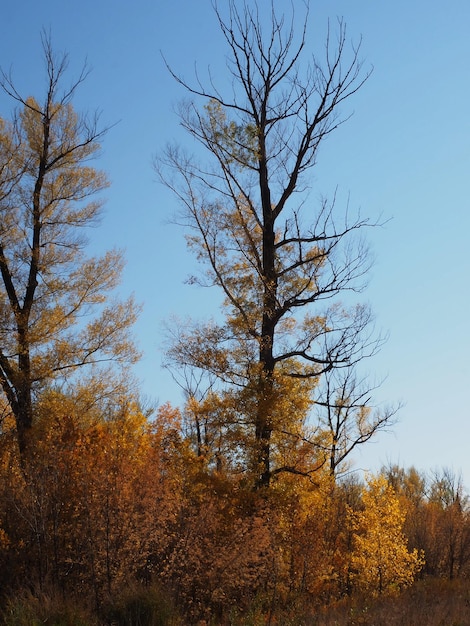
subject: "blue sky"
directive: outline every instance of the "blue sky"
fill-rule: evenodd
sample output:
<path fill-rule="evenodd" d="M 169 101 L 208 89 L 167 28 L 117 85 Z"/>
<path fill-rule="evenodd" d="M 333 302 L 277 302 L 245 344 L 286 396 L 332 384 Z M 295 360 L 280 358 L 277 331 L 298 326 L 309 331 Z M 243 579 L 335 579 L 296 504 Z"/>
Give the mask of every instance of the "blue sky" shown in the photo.
<path fill-rule="evenodd" d="M 405 403 L 392 434 L 383 434 L 356 456 L 356 467 L 374 470 L 389 462 L 426 470 L 447 466 L 461 475 L 470 488 L 470 412 L 467 396 L 470 372 L 469 291 L 470 174 L 470 127 L 468 109 L 470 90 L 470 4 L 467 0 L 433 1 L 312 0 L 309 47 L 321 53 L 327 22 L 343 16 L 351 39 L 357 42 L 362 35 L 362 55 L 366 67 L 375 66 L 371 78 L 346 109 L 355 115 L 323 146 L 313 184 L 314 193 L 326 193 L 338 186 L 341 195 L 372 218 L 391 218 L 385 227 L 370 232 L 370 241 L 376 260 L 365 297 L 373 305 L 378 325 L 390 334 L 387 344 L 368 367 L 375 377 L 387 377 L 377 394 L 377 401 Z M 195 63 L 203 70 L 209 63 L 215 76 L 224 82 L 224 49 L 209 0 L 87 0 L 14 3 L 10 0 L 2 8 L 2 36 L 0 40 L 0 63 L 5 70 L 11 67 L 21 93 L 39 95 L 44 84 L 40 40 L 41 27 L 51 31 L 54 49 L 69 51 L 71 79 L 86 57 L 93 70 L 74 101 L 78 109 L 101 109 L 103 124 L 115 124 L 105 139 L 99 165 L 111 178 L 103 224 L 91 233 L 91 250 L 124 247 L 128 262 L 122 287 L 123 295 L 132 291 L 145 308 L 135 330 L 145 356 L 136 371 L 145 393 L 162 401 L 180 402 L 179 391 L 161 368 L 162 323 L 173 314 L 216 315 L 208 293 L 183 284 L 195 263 L 185 250 L 184 232 L 169 222 L 177 204 L 168 192 L 156 182 L 151 158 L 170 140 L 186 141 L 172 108 L 185 95 L 167 73 L 160 52 L 187 78 L 192 77 Z M 8 117 L 12 103 L 0 94 L 0 115 Z"/>

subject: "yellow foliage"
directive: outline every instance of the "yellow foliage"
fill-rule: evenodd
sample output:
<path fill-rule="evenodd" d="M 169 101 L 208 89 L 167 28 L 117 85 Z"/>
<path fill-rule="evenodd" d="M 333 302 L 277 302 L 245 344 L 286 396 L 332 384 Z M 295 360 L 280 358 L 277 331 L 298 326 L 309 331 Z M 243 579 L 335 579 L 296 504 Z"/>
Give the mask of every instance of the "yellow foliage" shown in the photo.
<path fill-rule="evenodd" d="M 14 414 L 20 448 L 24 453 L 33 420 L 33 391 L 38 387 L 43 388 L 58 378 L 69 381 L 78 367 L 97 368 L 106 362 L 129 364 L 138 358 L 129 329 L 136 319 L 136 308 L 132 300 L 106 303 L 119 282 L 123 263 L 122 252 L 114 250 L 99 257 L 86 259 L 84 251 L 87 242 L 85 228 L 96 224 L 103 200 L 95 195 L 109 186 L 106 174 L 88 164 L 100 149 L 99 141 L 104 132 L 97 128 L 97 120 L 89 119 L 74 110 L 71 99 L 78 82 L 63 97 L 60 78 L 67 65 L 55 59 L 49 41 L 44 41 L 44 48 L 48 80 L 45 99 L 27 98 L 12 124 L 0 120 L 0 199 L 9 198 L 2 206 L 0 241 L 2 268 L 0 283 L 0 321 L 2 368 L 1 391 Z"/>
<path fill-rule="evenodd" d="M 393 591 L 401 587 L 410 585 L 424 564 L 423 555 L 416 550 L 408 550 L 406 536 L 402 533 L 406 514 L 401 506 L 399 499 L 385 477 L 381 475 L 377 477 L 369 477 L 362 495 L 363 510 L 350 511 L 350 519 L 354 532 L 354 546 L 351 560 L 352 578 L 359 588 L 374 594 Z"/>

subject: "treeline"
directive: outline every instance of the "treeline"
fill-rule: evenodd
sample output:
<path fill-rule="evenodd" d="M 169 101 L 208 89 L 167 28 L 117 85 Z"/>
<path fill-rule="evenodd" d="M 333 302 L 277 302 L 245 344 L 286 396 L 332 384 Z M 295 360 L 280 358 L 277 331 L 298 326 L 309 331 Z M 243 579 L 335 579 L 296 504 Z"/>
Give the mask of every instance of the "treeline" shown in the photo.
<path fill-rule="evenodd" d="M 349 596 L 395 594 L 421 577 L 466 578 L 470 572 L 470 513 L 462 485 L 446 470 L 428 478 L 414 469 L 388 468 L 362 482 L 352 477 L 335 483 L 328 471 L 318 471 L 312 481 L 281 474 L 266 493 L 249 489 L 237 475 L 209 468 L 188 437 L 183 436 L 180 412 L 168 405 L 160 407 L 154 419 L 148 420 L 136 403 L 125 398 L 111 407 L 91 405 L 84 396 L 66 397 L 52 391 L 42 398 L 32 436 L 35 451 L 26 462 L 19 457 L 16 439 L 4 432 L 0 444 L 0 582 L 6 614 L 11 614 L 26 592 L 49 594 L 87 609 L 88 618 L 111 623 L 118 604 L 134 590 L 142 605 L 158 590 L 158 607 L 153 608 L 154 619 L 164 614 L 182 623 L 243 624 L 250 614 L 255 623 L 287 623 L 287 615 L 308 616 Z"/>

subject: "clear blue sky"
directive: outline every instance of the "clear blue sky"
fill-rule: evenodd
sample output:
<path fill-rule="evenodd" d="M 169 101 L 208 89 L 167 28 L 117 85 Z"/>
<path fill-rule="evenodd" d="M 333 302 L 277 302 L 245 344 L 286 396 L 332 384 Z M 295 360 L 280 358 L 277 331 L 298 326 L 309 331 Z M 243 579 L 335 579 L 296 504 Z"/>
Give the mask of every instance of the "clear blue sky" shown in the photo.
<path fill-rule="evenodd" d="M 427 470 L 445 466 L 462 473 L 465 484 L 470 488 L 470 411 L 468 402 L 470 333 L 469 328 L 470 137 L 469 110 L 470 90 L 470 4 L 468 0 L 375 2 L 371 0 L 311 1 L 311 50 L 320 51 L 328 18 L 344 17 L 352 40 L 363 37 L 362 54 L 366 64 L 375 66 L 372 77 L 350 105 L 355 116 L 330 139 L 322 151 L 313 187 L 321 194 L 339 185 L 340 192 L 369 216 L 393 218 L 385 227 L 369 234 L 376 261 L 365 297 L 373 304 L 379 326 L 390 333 L 389 341 L 368 368 L 380 377 L 388 377 L 376 396 L 380 402 L 404 401 L 398 425 L 356 456 L 356 467 L 375 469 L 390 461 Z M 183 232 L 168 222 L 176 206 L 173 197 L 156 183 L 151 164 L 153 156 L 169 139 L 185 140 L 172 107 L 184 95 L 165 70 L 159 51 L 186 77 L 192 77 L 195 61 L 201 69 L 210 64 L 215 75 L 224 81 L 223 47 L 209 0 L 80 0 L 49 0 L 46 4 L 25 0 L 3 3 L 0 65 L 12 69 L 21 93 L 39 95 L 44 84 L 40 42 L 40 28 L 50 29 L 55 49 L 69 51 L 71 78 L 87 57 L 93 71 L 75 99 L 77 108 L 101 109 L 103 124 L 119 122 L 106 137 L 98 166 L 107 171 L 112 181 L 102 226 L 91 233 L 93 250 L 124 247 L 128 263 L 122 288 L 123 294 L 133 292 L 145 308 L 135 332 L 145 355 L 137 370 L 144 392 L 162 401 L 181 402 L 178 390 L 161 367 L 162 323 L 172 314 L 215 314 L 207 294 L 184 284 L 194 260 L 186 253 Z M 0 95 L 0 115 L 8 117 L 11 103 Z"/>

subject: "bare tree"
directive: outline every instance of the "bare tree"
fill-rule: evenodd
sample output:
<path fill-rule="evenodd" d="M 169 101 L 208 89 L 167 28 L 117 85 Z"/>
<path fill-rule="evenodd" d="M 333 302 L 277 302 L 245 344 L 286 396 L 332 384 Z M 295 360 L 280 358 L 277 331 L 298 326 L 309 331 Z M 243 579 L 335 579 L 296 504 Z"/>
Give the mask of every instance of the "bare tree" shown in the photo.
<path fill-rule="evenodd" d="M 195 84 L 188 83 L 169 67 L 171 74 L 193 99 L 182 104 L 178 114 L 183 128 L 203 148 L 208 158 L 192 157 L 172 144 L 155 163 L 162 180 L 179 198 L 182 208 L 178 221 L 188 228 L 188 243 L 207 270 L 204 275 L 190 277 L 192 282 L 220 287 L 224 295 L 224 321 L 198 324 L 177 331 L 167 355 L 175 367 L 191 366 L 215 374 L 221 383 L 241 390 L 240 408 L 253 435 L 251 463 L 257 487 L 268 486 L 273 475 L 283 470 L 297 472 L 296 466 L 273 467 L 273 434 L 291 430 L 294 421 L 300 429 L 308 414 L 307 406 L 298 407 L 293 396 L 304 395 L 312 405 L 314 388 L 323 373 L 350 366 L 375 352 L 381 340 L 370 333 L 371 315 L 369 306 L 362 303 L 342 304 L 341 299 L 363 290 L 371 260 L 362 234 L 370 220 L 337 209 L 336 198 L 322 200 L 314 209 L 308 192 L 320 145 L 348 118 L 341 115 L 342 105 L 361 88 L 368 76 L 359 58 L 359 46 L 348 47 L 345 23 L 338 21 L 336 34 L 327 29 L 323 58 L 313 55 L 304 66 L 301 62 L 307 53 L 308 10 L 299 33 L 294 30 L 294 16 L 278 15 L 272 2 L 268 7 L 229 0 L 226 12 L 216 5 L 215 13 L 229 52 L 227 64 L 233 88 L 222 94 L 210 73 L 205 85 L 197 74 Z M 281 403 L 290 393 L 292 401 L 289 406 Z"/>

